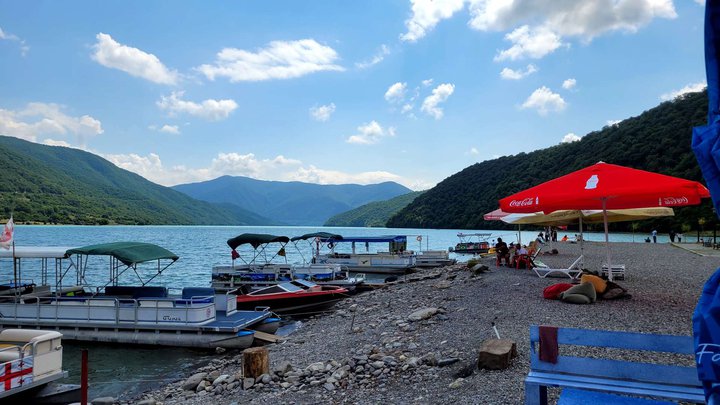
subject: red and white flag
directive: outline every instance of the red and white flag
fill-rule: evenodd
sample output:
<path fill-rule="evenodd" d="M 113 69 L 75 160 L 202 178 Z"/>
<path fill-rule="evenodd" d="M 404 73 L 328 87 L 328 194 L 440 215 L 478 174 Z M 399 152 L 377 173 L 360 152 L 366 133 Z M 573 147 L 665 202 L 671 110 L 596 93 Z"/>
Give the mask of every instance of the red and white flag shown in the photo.
<path fill-rule="evenodd" d="M 0 247 L 7 249 L 11 247 L 13 240 L 14 228 L 14 224 L 12 216 L 5 225 L 2 233 L 0 236 Z"/>

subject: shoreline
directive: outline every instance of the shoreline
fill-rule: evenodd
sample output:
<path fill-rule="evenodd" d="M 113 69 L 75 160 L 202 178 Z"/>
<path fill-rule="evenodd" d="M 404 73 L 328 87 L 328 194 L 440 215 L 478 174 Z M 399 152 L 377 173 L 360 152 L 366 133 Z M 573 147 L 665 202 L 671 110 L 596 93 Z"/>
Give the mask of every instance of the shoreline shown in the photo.
<path fill-rule="evenodd" d="M 157 403 L 174 404 L 280 403 L 521 403 L 524 398 L 524 380 L 529 368 L 529 328 L 530 324 L 682 335 L 691 335 L 692 329 L 691 316 L 705 280 L 720 266 L 720 257 L 704 257 L 669 244 L 628 243 L 611 243 L 613 262 L 626 264 L 627 278 L 618 282 L 632 294 L 632 298 L 585 305 L 576 305 L 542 299 L 542 288 L 558 282 L 567 282 L 568 277 L 540 279 L 532 271 L 495 267 L 493 256 L 480 260 L 490 268 L 489 272 L 473 277 L 463 264 L 445 267 L 438 278 L 399 284 L 350 297 L 338 303 L 332 313 L 308 319 L 284 343 L 269 346 L 271 374 L 246 391 L 239 379 L 241 353 L 226 354 L 196 371 L 206 373 L 208 388 L 185 390 L 181 387 L 188 377 L 148 392 L 138 399 L 153 398 Z M 477 370 L 462 380 L 457 379 L 458 371 L 474 365 L 481 341 L 494 337 L 491 323 L 495 321 L 502 337 L 512 339 L 517 343 L 518 356 L 508 369 L 500 371 Z M 542 255 L 541 260 L 551 266 L 569 265 L 579 254 L 579 245 L 562 244 L 558 255 Z M 585 267 L 596 271 L 605 257 L 605 243 L 587 242 L 585 246 Z M 407 319 L 411 313 L 429 306 L 439 311 L 430 318 L 416 322 Z M 214 377 L 226 376 L 225 383 Z"/>

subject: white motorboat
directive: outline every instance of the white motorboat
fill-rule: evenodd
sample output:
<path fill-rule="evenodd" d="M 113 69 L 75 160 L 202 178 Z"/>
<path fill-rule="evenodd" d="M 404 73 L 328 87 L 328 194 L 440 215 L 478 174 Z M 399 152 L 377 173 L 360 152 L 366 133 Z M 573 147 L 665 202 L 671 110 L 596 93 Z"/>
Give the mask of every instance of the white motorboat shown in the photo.
<path fill-rule="evenodd" d="M 433 268 L 446 266 L 448 265 L 455 264 L 457 260 L 449 258 L 449 252 L 442 250 L 426 250 L 418 253 L 416 259 L 416 267 L 427 268 Z"/>

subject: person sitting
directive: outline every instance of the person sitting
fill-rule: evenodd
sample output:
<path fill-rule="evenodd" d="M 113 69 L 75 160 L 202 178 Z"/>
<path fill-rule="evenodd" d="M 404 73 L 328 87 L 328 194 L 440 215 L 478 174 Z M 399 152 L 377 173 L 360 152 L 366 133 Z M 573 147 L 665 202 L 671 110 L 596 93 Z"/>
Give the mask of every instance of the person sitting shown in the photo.
<path fill-rule="evenodd" d="M 495 246 L 497 257 L 497 265 L 501 266 L 504 259 L 506 265 L 509 265 L 510 258 L 508 245 L 501 239 L 503 238 L 498 238 L 498 241 Z"/>
<path fill-rule="evenodd" d="M 510 262 L 511 267 L 515 267 L 517 268 L 519 264 L 518 265 L 519 260 L 524 256 L 527 257 L 528 253 L 528 251 L 526 247 L 522 245 L 518 244 L 517 243 L 517 247 L 515 250 L 513 254 L 511 264 Z"/>
<path fill-rule="evenodd" d="M 560 240 L 563 242 L 569 241 L 567 240 L 569 239 L 567 235 L 564 235 L 562 239 Z"/>

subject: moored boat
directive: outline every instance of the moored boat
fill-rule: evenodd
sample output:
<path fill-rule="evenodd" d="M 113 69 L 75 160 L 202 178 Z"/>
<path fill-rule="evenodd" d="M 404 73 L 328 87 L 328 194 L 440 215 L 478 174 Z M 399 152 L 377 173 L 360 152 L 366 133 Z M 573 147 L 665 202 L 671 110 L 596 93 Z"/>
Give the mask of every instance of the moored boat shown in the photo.
<path fill-rule="evenodd" d="M 313 314 L 330 308 L 338 301 L 346 297 L 348 292 L 345 288 L 334 286 L 323 286 L 304 280 L 293 280 L 295 281 L 281 283 L 253 291 L 241 288 L 234 292 L 237 296 L 237 308 L 250 309 L 261 307 L 267 307 L 274 312 L 282 314 Z"/>
<path fill-rule="evenodd" d="M 327 263 L 340 265 L 348 268 L 351 272 L 397 274 L 403 274 L 411 270 L 416 264 L 416 255 L 412 252 L 407 250 L 407 237 L 403 235 L 396 236 L 375 236 L 353 237 L 342 237 L 342 239 L 328 238 L 321 238 L 321 241 L 326 243 L 331 252 L 325 254 L 321 254 L 316 257 L 316 262 L 323 264 Z M 370 252 L 370 243 L 387 243 L 388 251 Z M 350 244 L 351 252 L 337 251 L 339 246 Z M 365 244 L 366 253 L 357 253 L 357 243 Z"/>
<path fill-rule="evenodd" d="M 493 234 L 489 233 L 471 233 L 467 234 L 461 233 L 456 234 L 460 240 L 456 245 L 454 249 L 452 247 L 449 251 L 460 254 L 487 254 L 490 248 L 490 244 L 487 239 Z"/>
<path fill-rule="evenodd" d="M 55 263 L 55 280 L 50 283 L 46 277 L 37 285 L 31 280 L 22 279 L 22 269 L 10 284 L 15 288 L 16 293 L 0 296 L 0 327 L 49 329 L 60 332 L 69 340 L 193 347 L 198 348 L 248 348 L 254 340 L 254 332 L 250 329 L 272 315 L 269 311 L 237 311 L 235 296 L 215 293 L 210 287 L 184 287 L 179 294 L 174 294 L 167 287 L 148 285 L 179 258 L 171 252 L 154 244 L 134 242 L 117 242 L 72 249 L 56 248 L 15 249 L 15 261 L 39 259 L 42 268 L 38 273 L 50 275 L 48 263 Z M 110 257 L 110 274 L 105 285 L 92 287 L 86 281 L 88 274 L 98 268 L 87 266 L 93 256 Z M 119 285 L 123 274 L 135 274 L 139 281 L 139 285 Z M 157 261 L 157 267 L 150 271 L 146 266 L 139 270 L 138 264 Z M 0 251 L 0 257 L 12 258 L 12 251 Z"/>
<path fill-rule="evenodd" d="M 449 257 L 449 252 L 442 250 L 426 250 L 418 253 L 416 259 L 416 267 L 425 268 L 431 268 L 447 266 L 456 263 L 456 260 Z"/>
<path fill-rule="evenodd" d="M 7 402 L 18 403 L 44 403 L 48 400 L 59 400 L 67 402 L 72 402 L 80 399 L 80 385 L 58 385 L 54 383 L 68 376 L 68 372 L 62 369 L 62 362 L 63 348 L 61 343 L 62 335 L 55 331 L 15 329 L 5 329 L 0 332 L 0 399 L 3 403 Z"/>
<path fill-rule="evenodd" d="M 349 292 L 354 292 L 366 281 L 366 275 L 363 273 L 358 273 L 354 275 L 350 275 L 348 268 L 336 263 L 319 263 L 318 259 L 321 250 L 325 243 L 323 240 L 338 240 L 343 239 L 341 235 L 324 232 L 316 232 L 294 237 L 290 239 L 303 259 L 303 264 L 296 264 L 292 266 L 293 279 L 301 279 L 311 281 L 321 285 L 330 285 L 339 286 L 348 289 Z M 297 246 L 301 241 L 308 242 L 311 251 L 310 260 L 308 261 L 302 250 Z"/>

